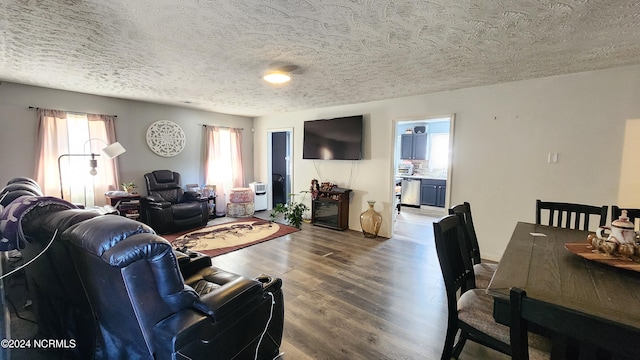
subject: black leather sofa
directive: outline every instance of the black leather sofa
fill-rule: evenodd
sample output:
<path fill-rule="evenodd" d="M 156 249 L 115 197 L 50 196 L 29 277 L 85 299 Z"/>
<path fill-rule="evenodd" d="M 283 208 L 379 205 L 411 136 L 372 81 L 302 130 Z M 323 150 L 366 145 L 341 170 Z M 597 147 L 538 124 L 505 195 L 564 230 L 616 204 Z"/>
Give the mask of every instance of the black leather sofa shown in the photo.
<path fill-rule="evenodd" d="M 185 230 L 206 225 L 209 219 L 208 199 L 200 197 L 198 193 L 190 191 L 184 191 L 181 186 L 180 174 L 169 170 L 157 170 L 144 175 L 147 189 L 148 195 L 141 197 L 141 213 L 142 221 L 150 226 L 159 234 L 165 234 L 181 230 Z"/>
<path fill-rule="evenodd" d="M 199 253 L 184 253 L 177 251 L 145 224 L 116 215 L 103 215 L 96 211 L 79 209 L 63 200 L 37 196 L 26 196 L 18 198 L 0 213 L 0 222 L 7 218 L 7 210 L 18 220 L 19 232 L 3 226 L 4 232 L 21 250 L 26 261 L 37 259 L 24 269 L 30 284 L 29 289 L 38 313 L 38 322 L 41 338 L 74 339 L 77 346 L 63 350 L 63 358 L 82 359 L 255 359 L 272 359 L 278 355 L 283 331 L 284 309 L 280 279 L 262 275 L 252 280 L 211 266 L 211 259 Z"/>

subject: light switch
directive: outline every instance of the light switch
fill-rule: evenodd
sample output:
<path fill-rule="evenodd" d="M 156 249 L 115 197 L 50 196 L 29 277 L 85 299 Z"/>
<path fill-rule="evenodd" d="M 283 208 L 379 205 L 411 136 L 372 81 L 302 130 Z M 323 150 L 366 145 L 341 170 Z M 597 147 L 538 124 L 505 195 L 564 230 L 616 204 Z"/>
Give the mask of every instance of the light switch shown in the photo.
<path fill-rule="evenodd" d="M 549 153 L 548 156 L 548 163 L 557 163 L 558 161 L 558 153 Z"/>

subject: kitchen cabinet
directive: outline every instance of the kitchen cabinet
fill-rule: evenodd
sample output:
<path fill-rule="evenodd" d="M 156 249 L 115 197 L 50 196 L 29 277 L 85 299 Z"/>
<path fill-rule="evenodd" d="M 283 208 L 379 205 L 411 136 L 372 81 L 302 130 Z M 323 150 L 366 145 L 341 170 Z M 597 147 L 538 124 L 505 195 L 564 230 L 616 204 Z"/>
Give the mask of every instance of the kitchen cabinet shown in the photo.
<path fill-rule="evenodd" d="M 445 207 L 446 189 L 446 180 L 430 179 L 421 179 L 421 205 L 433 206 L 438 207 Z"/>
<path fill-rule="evenodd" d="M 426 160 L 427 150 L 427 134 L 423 133 L 417 134 L 414 133 L 410 134 L 401 134 L 401 154 L 400 158 L 406 160 Z"/>

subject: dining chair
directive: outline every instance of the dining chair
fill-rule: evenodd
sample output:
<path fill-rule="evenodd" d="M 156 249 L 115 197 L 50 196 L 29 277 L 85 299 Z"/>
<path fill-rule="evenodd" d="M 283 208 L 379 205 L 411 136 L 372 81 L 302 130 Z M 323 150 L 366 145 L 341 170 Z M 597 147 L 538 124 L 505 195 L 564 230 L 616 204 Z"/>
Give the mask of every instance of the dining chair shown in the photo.
<path fill-rule="evenodd" d="M 463 226 L 463 231 L 466 249 L 472 262 L 475 275 L 475 279 L 476 287 L 484 289 L 487 288 L 497 267 L 496 263 L 483 262 L 481 258 L 479 245 L 473 222 L 472 215 L 469 202 L 465 202 L 449 209 L 449 215 L 459 214 L 462 216 Z"/>
<path fill-rule="evenodd" d="M 552 330 L 556 338 L 562 339 L 561 345 L 572 344 L 567 347 L 557 347 L 557 343 L 553 343 L 553 358 L 564 359 L 596 360 L 607 359 L 638 359 L 638 340 L 640 336 L 640 329 L 613 322 L 577 311 L 548 303 L 544 301 L 528 297 L 525 290 L 513 287 L 510 291 L 510 306 L 511 310 L 510 325 L 510 338 L 513 360 L 544 359 L 550 359 L 550 349 L 540 349 L 532 346 L 529 329 L 535 325 L 543 329 Z"/>
<path fill-rule="evenodd" d="M 536 202 L 536 224 L 542 225 L 546 225 L 563 228 L 572 229 L 589 230 L 589 225 L 590 217 L 598 218 L 599 226 L 604 226 L 607 219 L 608 206 L 605 205 L 601 207 L 581 204 L 556 202 L 549 202 L 538 200 Z M 543 210 L 548 210 L 548 221 L 542 222 L 542 216 Z"/>
<path fill-rule="evenodd" d="M 449 215 L 433 223 L 436 249 L 442 272 L 447 299 L 448 317 L 447 330 L 441 360 L 457 359 L 467 339 L 509 355 L 511 351 L 509 340 L 509 327 L 494 322 L 493 313 L 493 298 L 486 294 L 486 290 L 475 288 L 475 277 L 470 259 L 463 252 L 461 246 L 464 242 L 461 215 Z M 454 344 L 457 333 L 460 332 L 457 343 Z"/>
<path fill-rule="evenodd" d="M 628 216 L 630 222 L 635 223 L 636 219 L 640 219 L 640 209 L 628 208 L 622 208 L 612 204 L 611 208 L 612 212 L 611 213 L 611 222 L 618 220 L 621 215 L 623 209 L 627 211 L 627 218 Z"/>

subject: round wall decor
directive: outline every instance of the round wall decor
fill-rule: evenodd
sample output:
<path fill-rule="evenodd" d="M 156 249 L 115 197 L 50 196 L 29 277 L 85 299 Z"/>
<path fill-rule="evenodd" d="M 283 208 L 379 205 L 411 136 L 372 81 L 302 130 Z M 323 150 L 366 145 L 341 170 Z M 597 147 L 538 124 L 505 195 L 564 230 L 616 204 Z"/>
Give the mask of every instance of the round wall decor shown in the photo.
<path fill-rule="evenodd" d="M 171 121 L 165 120 L 159 120 L 150 125 L 146 133 L 146 140 L 149 147 L 155 154 L 165 157 L 172 157 L 177 155 L 184 149 L 186 142 L 186 138 L 184 133 L 180 126 Z"/>

